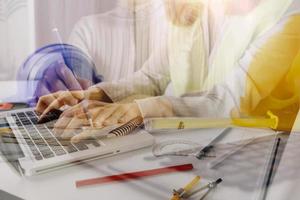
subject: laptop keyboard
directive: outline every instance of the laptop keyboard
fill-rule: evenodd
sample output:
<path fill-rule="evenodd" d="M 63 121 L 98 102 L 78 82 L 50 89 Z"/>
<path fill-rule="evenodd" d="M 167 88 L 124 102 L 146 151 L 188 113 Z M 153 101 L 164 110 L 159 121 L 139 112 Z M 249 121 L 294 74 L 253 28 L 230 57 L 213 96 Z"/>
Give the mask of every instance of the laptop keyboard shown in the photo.
<path fill-rule="evenodd" d="M 53 134 L 50 127 L 45 124 L 38 124 L 38 118 L 37 114 L 33 111 L 29 111 L 25 112 L 20 112 L 11 114 L 11 117 L 13 117 L 16 123 L 15 124 L 20 132 L 23 138 L 34 156 L 35 160 L 41 160 L 55 157 L 56 156 L 60 156 L 81 151 L 88 150 L 90 145 L 93 145 L 93 147 L 100 147 L 101 145 L 95 140 L 89 141 L 89 143 L 83 142 L 78 143 L 74 144 L 68 140 L 64 140 L 56 138 Z M 50 115 L 46 117 L 53 118 L 50 113 Z"/>

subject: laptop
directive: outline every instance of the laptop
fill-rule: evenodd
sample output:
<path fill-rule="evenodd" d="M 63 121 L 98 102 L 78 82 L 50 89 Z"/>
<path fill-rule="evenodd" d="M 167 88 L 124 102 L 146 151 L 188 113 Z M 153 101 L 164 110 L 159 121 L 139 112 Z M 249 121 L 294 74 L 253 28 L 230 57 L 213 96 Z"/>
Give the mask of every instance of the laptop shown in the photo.
<path fill-rule="evenodd" d="M 1 121 L 5 120 L 6 125 L 12 132 L 5 134 L 0 134 L 0 144 L 2 155 L 22 174 L 26 176 L 30 176 L 48 172 L 83 162 L 116 155 L 122 153 L 139 149 L 153 145 L 155 138 L 143 129 L 137 129 L 130 134 L 125 136 L 103 139 L 95 139 L 81 142 L 76 144 L 69 141 L 71 140 L 63 140 L 56 137 L 52 131 L 55 120 L 44 124 L 37 124 L 38 116 L 32 107 L 27 109 L 21 109 L 9 112 L 1 113 L 2 117 Z M 54 117 L 50 114 L 46 118 L 53 119 Z M 0 126 L 4 127 L 3 122 Z"/>

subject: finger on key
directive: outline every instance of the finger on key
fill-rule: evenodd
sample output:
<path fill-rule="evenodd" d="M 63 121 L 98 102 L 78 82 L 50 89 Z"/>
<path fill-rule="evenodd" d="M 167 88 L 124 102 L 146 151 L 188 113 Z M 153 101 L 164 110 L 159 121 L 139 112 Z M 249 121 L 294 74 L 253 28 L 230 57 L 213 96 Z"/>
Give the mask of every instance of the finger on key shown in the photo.
<path fill-rule="evenodd" d="M 74 116 L 69 122 L 67 126 L 62 129 L 63 131 L 61 135 L 62 138 L 70 138 L 76 134 L 77 130 L 82 130 L 82 127 L 84 127 L 88 125 L 89 123 L 86 117 L 84 116 Z"/>
<path fill-rule="evenodd" d="M 35 109 L 36 111 L 37 112 L 41 114 L 45 111 L 45 108 L 46 110 L 48 106 L 55 100 L 55 96 L 52 94 L 48 94 L 50 95 L 47 95 L 40 97 L 36 107 Z"/>
<path fill-rule="evenodd" d="M 103 108 L 101 108 L 101 110 L 96 117 L 94 121 L 100 126 L 101 124 L 101 126 L 105 125 L 102 123 L 111 116 L 117 108 L 116 106 L 107 106 Z"/>
<path fill-rule="evenodd" d="M 71 121 L 72 121 L 73 117 L 61 117 L 54 125 L 54 132 L 57 137 L 61 135 L 68 126 Z"/>
<path fill-rule="evenodd" d="M 53 110 L 57 110 L 61 108 L 62 106 L 67 105 L 72 106 L 77 104 L 79 100 L 74 97 L 71 93 L 72 92 L 63 92 L 60 96 L 54 99 L 50 104 L 44 111 L 41 115 L 40 118 L 41 119 L 48 113 Z"/>
<path fill-rule="evenodd" d="M 110 126 L 116 124 L 118 124 L 121 117 L 123 117 L 128 111 L 128 107 L 120 106 L 120 107 L 116 109 L 114 113 L 107 118 L 103 123 L 104 126 Z"/>

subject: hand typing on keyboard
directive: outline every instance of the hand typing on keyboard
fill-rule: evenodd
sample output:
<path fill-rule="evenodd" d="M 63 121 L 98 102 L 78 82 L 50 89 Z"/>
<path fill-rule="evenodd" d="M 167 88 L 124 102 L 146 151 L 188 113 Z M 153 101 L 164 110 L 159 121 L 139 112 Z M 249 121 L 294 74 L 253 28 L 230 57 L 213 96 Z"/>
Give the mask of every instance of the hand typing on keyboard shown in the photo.
<path fill-rule="evenodd" d="M 4 143 L 12 143 L 17 144 L 17 137 L 21 137 L 18 139 L 23 139 L 21 145 L 27 145 L 35 159 L 37 161 L 45 159 L 49 159 L 57 156 L 61 156 L 67 154 L 75 153 L 81 151 L 88 150 L 91 145 L 95 147 L 100 147 L 100 145 L 97 141 L 93 140 L 72 144 L 69 140 L 65 140 L 59 137 L 55 137 L 51 129 L 48 125 L 50 123 L 44 124 L 37 124 L 38 120 L 37 112 L 32 111 L 20 112 L 11 114 L 11 116 L 14 120 L 14 127 L 18 127 L 19 135 L 7 135 L 4 139 Z M 53 118 L 52 114 L 47 114 L 46 118 Z"/>
<path fill-rule="evenodd" d="M 71 142 L 75 143 L 92 138 L 94 138 L 97 133 L 97 130 L 114 125 L 118 126 L 127 122 L 139 116 L 141 117 L 141 113 L 136 103 L 130 103 L 118 104 L 116 103 L 110 104 L 98 101 L 87 100 L 89 101 L 84 101 L 74 106 L 63 112 L 59 120 L 55 123 L 54 128 L 55 133 L 63 138 L 71 138 Z M 84 127 L 90 127 L 87 129 L 81 129 Z M 94 129 L 96 131 L 90 131 Z M 76 130 L 80 130 L 76 133 Z"/>
<path fill-rule="evenodd" d="M 95 87 L 94 87 L 87 90 L 71 91 L 62 91 L 43 96 L 40 98 L 37 104 L 36 109 L 37 112 L 40 113 L 39 121 L 42 122 L 46 115 L 48 113 L 54 110 L 58 110 L 67 105 L 69 106 L 73 106 L 85 99 L 94 100 L 99 100 L 107 102 L 110 102 L 110 100 L 107 96 L 102 90 Z"/>

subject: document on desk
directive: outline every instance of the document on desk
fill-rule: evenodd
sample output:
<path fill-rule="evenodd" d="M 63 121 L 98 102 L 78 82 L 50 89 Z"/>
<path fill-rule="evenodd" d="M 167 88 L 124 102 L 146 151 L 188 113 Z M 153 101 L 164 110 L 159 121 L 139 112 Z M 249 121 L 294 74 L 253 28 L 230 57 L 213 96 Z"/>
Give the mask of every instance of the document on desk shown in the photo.
<path fill-rule="evenodd" d="M 218 188 L 218 192 L 215 192 L 212 199 L 216 200 L 220 199 L 233 199 L 254 200 L 258 200 L 257 196 L 258 197 L 261 193 L 261 188 L 264 182 L 264 178 L 267 172 L 266 168 L 269 163 L 272 150 L 273 150 L 274 144 L 275 135 L 267 137 L 258 137 L 254 139 L 249 143 L 240 148 L 234 153 L 224 159 L 212 168 L 206 172 L 208 174 L 200 174 L 204 176 L 209 179 L 213 179 L 216 177 L 221 177 L 225 182 Z M 216 157 L 211 159 L 218 159 L 218 156 L 222 156 L 224 152 L 229 151 L 233 147 L 233 143 L 216 146 L 214 154 L 215 153 Z M 230 197 L 224 198 L 224 194 L 230 194 Z M 208 158 L 207 162 L 211 161 L 209 159 Z"/>
<path fill-rule="evenodd" d="M 289 137 L 276 173 L 274 179 L 270 188 L 266 200 L 280 200 L 284 199 L 293 200 L 299 200 L 300 194 L 299 186 L 300 184 L 300 162 L 299 158 L 300 152 L 300 113 L 299 113 L 292 132 Z"/>
<path fill-rule="evenodd" d="M 3 200 L 23 200 L 23 199 L 9 193 L 2 190 L 0 190 L 0 199 Z"/>

